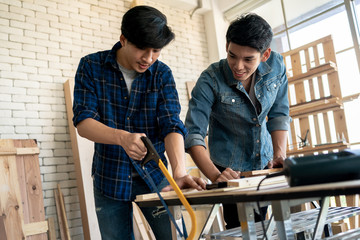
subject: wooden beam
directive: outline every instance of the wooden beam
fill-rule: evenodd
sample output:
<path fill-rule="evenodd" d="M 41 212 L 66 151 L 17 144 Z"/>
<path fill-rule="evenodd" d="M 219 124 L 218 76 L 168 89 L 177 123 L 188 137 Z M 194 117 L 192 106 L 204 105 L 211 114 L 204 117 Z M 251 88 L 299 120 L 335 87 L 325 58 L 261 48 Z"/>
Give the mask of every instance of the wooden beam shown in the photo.
<path fill-rule="evenodd" d="M 228 187 L 208 190 L 199 191 L 195 189 L 183 189 L 182 191 L 186 198 L 188 196 L 193 196 L 208 195 L 209 193 L 220 192 L 225 192 L 238 190 L 245 189 L 255 189 L 259 183 L 265 176 L 257 176 L 255 177 L 250 177 L 232 180 L 228 181 Z M 288 184 L 284 176 L 280 176 L 278 177 L 270 178 L 262 183 L 262 187 L 266 186 L 270 186 L 276 184 Z M 157 193 L 149 193 L 151 194 L 138 195 L 135 201 L 140 201 L 158 199 Z M 170 191 L 168 192 L 162 192 L 160 193 L 163 198 L 175 197 L 176 195 L 175 191 Z"/>
<path fill-rule="evenodd" d="M 54 193 L 56 202 L 56 206 L 58 218 L 60 232 L 61 238 L 63 240 L 69 240 L 71 239 L 68 227 L 66 212 L 65 206 L 64 203 L 63 195 L 61 191 L 60 185 L 58 183 L 57 189 L 54 189 Z"/>
<path fill-rule="evenodd" d="M 24 232 L 25 237 L 38 234 L 42 233 L 46 233 L 48 230 L 48 222 L 46 221 L 42 221 L 40 222 L 36 222 L 32 223 L 24 224 L 23 228 Z"/>
<path fill-rule="evenodd" d="M 24 235 L 22 227 L 23 221 L 23 208 L 17 170 L 16 159 L 16 155 L 6 155 L 0 157 L 0 184 L 1 188 L 0 203 L 0 214 L 2 217 L 3 223 L 6 233 L 7 239 L 23 239 Z M 0 146 L 14 148 L 14 140 L 0 140 Z"/>
<path fill-rule="evenodd" d="M 320 152 L 336 150 L 342 150 L 348 148 L 349 148 L 350 144 L 346 143 L 340 142 L 342 143 L 335 143 L 323 144 L 319 145 L 311 146 L 304 147 L 300 149 L 290 150 L 286 151 L 288 156 L 300 154 L 308 155 L 316 152 Z"/>
<path fill-rule="evenodd" d="M 0 147 L 0 156 L 13 155 L 28 155 L 39 154 L 39 152 L 40 152 L 38 147 L 26 148 L 22 148 L 4 147 Z"/>
<path fill-rule="evenodd" d="M 302 104 L 292 105 L 290 108 L 290 116 L 294 118 L 300 118 L 300 116 L 319 113 L 323 112 L 334 111 L 342 109 L 342 102 L 336 97 L 328 97 L 328 98 L 313 100 L 313 101 L 301 103 Z"/>
<path fill-rule="evenodd" d="M 243 177 L 248 177 L 257 176 L 266 175 L 277 172 L 284 170 L 281 168 L 272 168 L 274 169 L 269 169 L 259 170 L 249 171 L 241 172 L 240 176 Z"/>
<path fill-rule="evenodd" d="M 308 79 L 312 79 L 312 78 L 327 74 L 337 71 L 337 67 L 335 63 L 331 62 L 330 62 L 323 64 L 313 68 L 309 69 L 310 70 L 304 73 L 298 74 L 295 76 L 288 78 L 288 83 L 290 84 L 294 84 Z"/>
<path fill-rule="evenodd" d="M 48 237 L 49 235 L 48 239 L 49 238 L 48 240 L 56 240 L 56 232 L 55 227 L 54 218 L 51 217 L 47 219 L 48 223 Z"/>

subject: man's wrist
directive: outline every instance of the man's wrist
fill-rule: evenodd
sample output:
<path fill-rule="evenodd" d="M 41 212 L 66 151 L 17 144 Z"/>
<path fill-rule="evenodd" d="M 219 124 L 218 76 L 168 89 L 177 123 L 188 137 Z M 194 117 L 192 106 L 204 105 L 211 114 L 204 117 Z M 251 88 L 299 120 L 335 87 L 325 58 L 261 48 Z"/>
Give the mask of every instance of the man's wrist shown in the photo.
<path fill-rule="evenodd" d="M 214 182 L 220 177 L 221 173 L 222 172 L 218 172 L 215 176 L 215 173 L 214 176 L 210 178 L 209 178 L 211 182 Z"/>

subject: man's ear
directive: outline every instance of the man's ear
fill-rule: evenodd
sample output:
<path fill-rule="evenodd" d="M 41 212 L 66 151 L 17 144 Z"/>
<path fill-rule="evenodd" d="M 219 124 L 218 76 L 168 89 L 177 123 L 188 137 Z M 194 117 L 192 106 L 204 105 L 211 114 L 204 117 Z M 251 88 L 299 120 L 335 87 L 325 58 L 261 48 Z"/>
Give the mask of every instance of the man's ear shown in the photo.
<path fill-rule="evenodd" d="M 120 42 L 123 47 L 125 44 L 126 39 L 124 35 L 122 33 L 120 37 Z"/>
<path fill-rule="evenodd" d="M 267 61 L 271 54 L 271 48 L 267 48 L 264 53 L 263 53 L 261 57 L 261 61 L 263 62 Z"/>

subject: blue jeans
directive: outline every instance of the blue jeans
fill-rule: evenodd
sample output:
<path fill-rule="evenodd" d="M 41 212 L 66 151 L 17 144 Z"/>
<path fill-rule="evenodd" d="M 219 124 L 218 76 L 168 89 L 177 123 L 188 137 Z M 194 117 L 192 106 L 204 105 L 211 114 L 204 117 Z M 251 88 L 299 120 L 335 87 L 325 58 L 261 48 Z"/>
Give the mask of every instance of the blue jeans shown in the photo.
<path fill-rule="evenodd" d="M 94 188 L 94 194 L 97 217 L 102 238 L 102 240 L 134 240 L 133 225 L 133 216 L 132 201 L 121 201 L 112 199 L 102 195 L 99 190 Z M 170 222 L 168 214 L 163 207 L 144 207 L 140 209 L 147 220 L 157 240 L 161 239 L 166 240 L 172 239 Z M 150 192 L 149 188 L 143 180 L 139 177 L 135 177 L 133 181 L 131 197 L 133 201 L 137 195 L 148 193 Z M 169 184 L 165 177 L 164 179 L 158 186 L 159 191 L 164 187 Z M 160 208 L 161 212 L 157 212 Z"/>

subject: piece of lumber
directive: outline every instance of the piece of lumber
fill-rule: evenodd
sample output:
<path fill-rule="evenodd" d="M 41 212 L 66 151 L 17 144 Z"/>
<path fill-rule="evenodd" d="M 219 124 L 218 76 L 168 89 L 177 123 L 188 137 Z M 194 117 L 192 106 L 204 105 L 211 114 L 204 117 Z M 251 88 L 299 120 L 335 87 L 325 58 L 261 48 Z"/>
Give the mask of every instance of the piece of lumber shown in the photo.
<path fill-rule="evenodd" d="M 349 148 L 350 145 L 347 143 L 339 142 L 341 143 L 334 143 L 324 144 L 313 146 L 307 146 L 300 149 L 296 149 L 288 150 L 287 153 L 288 156 L 300 154 L 308 155 L 316 152 L 320 152 L 321 153 L 325 151 L 340 150 L 346 149 Z"/>
<path fill-rule="evenodd" d="M 304 80 L 313 78 L 319 76 L 331 73 L 337 71 L 337 67 L 335 63 L 330 61 L 329 62 L 315 67 L 314 68 L 310 68 L 307 72 L 300 74 L 296 74 L 298 75 L 288 78 L 288 80 L 289 84 L 293 84 L 304 81 Z"/>
<path fill-rule="evenodd" d="M 271 168 L 273 169 L 269 169 L 259 170 L 249 171 L 241 172 L 240 176 L 243 177 L 248 177 L 257 176 L 266 175 L 277 172 L 284 170 L 281 168 Z"/>
<path fill-rule="evenodd" d="M 186 85 L 188 98 L 190 101 L 191 95 L 192 90 L 196 84 L 196 81 L 190 81 L 186 82 Z"/>
<path fill-rule="evenodd" d="M 16 155 L 17 167 L 20 188 L 23 208 L 24 212 L 23 216 L 24 224 L 29 224 L 46 221 L 45 220 L 44 199 L 43 196 L 42 186 L 40 170 L 39 159 L 38 155 L 39 151 L 36 140 L 32 139 L 25 139 L 23 140 L 13 140 L 18 154 Z M 48 233 L 44 232 L 27 237 L 27 240 L 47 240 L 47 234 Z"/>
<path fill-rule="evenodd" d="M 264 177 L 265 176 L 253 176 L 255 177 L 250 177 L 238 179 L 228 180 L 230 187 L 242 188 L 246 188 L 257 187 L 260 182 Z M 276 177 L 270 178 L 268 180 L 263 182 L 261 185 L 262 186 L 268 185 L 285 182 L 286 181 L 285 176 L 280 176 Z"/>
<path fill-rule="evenodd" d="M 48 240 L 56 240 L 56 232 L 54 218 L 50 217 L 47 219 L 48 223 Z"/>
<path fill-rule="evenodd" d="M 22 148 L 4 147 L 0 147 L 0 156 L 11 155 L 24 155 L 39 154 L 39 149 L 38 147 L 26 148 Z"/>
<path fill-rule="evenodd" d="M 151 228 L 146 219 L 142 213 L 141 210 L 136 203 L 132 202 L 133 210 L 134 224 L 138 230 L 140 235 L 135 239 L 144 240 L 156 240 L 155 236 Z"/>
<path fill-rule="evenodd" d="M 332 231 L 334 235 L 339 233 L 348 231 L 348 227 L 346 223 L 345 222 L 342 222 L 338 223 L 331 223 L 331 225 Z"/>
<path fill-rule="evenodd" d="M 309 102 L 304 102 L 299 104 L 293 105 L 290 108 L 290 113 L 289 111 L 290 116 L 294 118 L 298 118 L 310 115 L 311 114 L 315 114 L 324 112 L 335 111 L 342 109 L 343 106 L 341 100 L 337 97 L 328 97 L 321 99 L 313 100 Z"/>
<path fill-rule="evenodd" d="M 232 180 L 228 181 L 228 187 L 208 190 L 199 191 L 195 189 L 183 189 L 182 191 L 185 197 L 194 196 L 210 195 L 217 192 L 228 192 L 242 190 L 255 190 L 259 183 L 265 176 L 254 176 L 256 177 L 251 177 Z M 277 184 L 283 185 L 283 184 L 287 185 L 287 182 L 285 176 L 279 176 L 277 177 L 269 178 L 261 184 L 262 187 L 272 186 L 279 185 Z M 150 193 L 136 196 L 136 201 L 144 201 L 158 199 L 157 193 Z M 161 196 L 165 199 L 175 197 L 176 195 L 175 191 L 170 191 L 168 192 L 160 192 Z"/>
<path fill-rule="evenodd" d="M 2 223 L 5 230 L 7 239 L 21 239 L 25 238 L 22 227 L 23 221 L 23 205 L 22 205 L 20 189 L 17 171 L 16 155 L 14 154 L 12 155 L 5 155 L 0 157 L 0 184 L 1 188 L 0 203 L 0 216 L 2 216 Z M 0 146 L 5 147 L 14 147 L 14 141 L 9 139 L 9 140 L 0 140 Z"/>
<path fill-rule="evenodd" d="M 0 239 L 5 240 L 7 240 L 6 229 L 5 230 L 4 217 L 2 216 L 0 216 Z"/>
<path fill-rule="evenodd" d="M 48 230 L 48 222 L 46 221 L 42 221 L 40 222 L 36 222 L 32 223 L 24 224 L 23 228 L 24 232 L 25 237 L 35 235 L 43 233 L 46 233 Z"/>
<path fill-rule="evenodd" d="M 95 204 L 93 192 L 93 180 L 91 174 L 92 159 L 94 151 L 94 142 L 80 136 L 77 131 L 72 122 L 73 114 L 72 108 L 73 102 L 74 79 L 69 79 L 64 84 L 64 92 L 69 130 L 71 141 L 71 145 L 76 174 L 76 179 L 79 198 L 81 216 L 84 239 L 89 240 L 96 240 L 101 239 L 95 208 Z"/>
<path fill-rule="evenodd" d="M 23 139 L 19 140 L 13 139 L 2 139 L 0 142 L 0 176 L 2 176 L 0 180 L 0 185 L 3 186 L 0 201 L 0 206 L 2 218 L 2 223 L 5 233 L 1 235 L 1 239 L 21 239 L 26 237 L 27 240 L 43 240 L 47 239 L 47 224 L 45 221 L 45 216 L 42 190 L 38 155 L 39 151 L 36 140 L 32 139 Z"/>
<path fill-rule="evenodd" d="M 58 218 L 60 232 L 61 238 L 63 240 L 69 240 L 71 239 L 68 227 L 66 212 L 65 206 L 64 203 L 63 195 L 61 191 L 60 185 L 58 183 L 57 189 L 54 189 L 54 193 L 56 201 L 56 206 Z"/>

